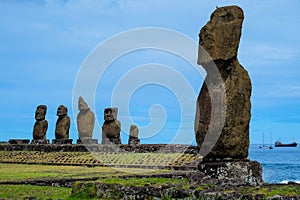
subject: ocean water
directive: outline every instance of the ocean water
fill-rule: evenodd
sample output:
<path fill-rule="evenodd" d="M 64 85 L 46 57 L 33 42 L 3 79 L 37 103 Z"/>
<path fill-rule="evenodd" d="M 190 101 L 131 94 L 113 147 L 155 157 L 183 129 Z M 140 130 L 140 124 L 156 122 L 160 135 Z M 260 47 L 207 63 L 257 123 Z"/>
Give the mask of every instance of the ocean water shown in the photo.
<path fill-rule="evenodd" d="M 252 160 L 256 160 L 260 162 L 263 168 L 263 181 L 270 183 L 286 183 L 289 181 L 300 182 L 300 149 L 299 145 L 296 147 L 276 147 L 275 148 L 273 144 L 273 149 L 261 149 L 258 147 L 262 145 L 250 145 L 249 152 L 249 158 Z"/>

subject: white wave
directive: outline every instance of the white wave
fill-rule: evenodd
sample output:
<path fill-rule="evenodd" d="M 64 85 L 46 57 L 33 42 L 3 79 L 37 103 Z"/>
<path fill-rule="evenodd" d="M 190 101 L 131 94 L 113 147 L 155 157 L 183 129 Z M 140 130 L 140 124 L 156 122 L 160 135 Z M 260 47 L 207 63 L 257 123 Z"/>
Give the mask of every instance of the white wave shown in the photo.
<path fill-rule="evenodd" d="M 299 184 L 300 184 L 300 180 L 284 180 L 279 183 L 284 184 L 288 184 L 289 182 L 293 182 Z"/>

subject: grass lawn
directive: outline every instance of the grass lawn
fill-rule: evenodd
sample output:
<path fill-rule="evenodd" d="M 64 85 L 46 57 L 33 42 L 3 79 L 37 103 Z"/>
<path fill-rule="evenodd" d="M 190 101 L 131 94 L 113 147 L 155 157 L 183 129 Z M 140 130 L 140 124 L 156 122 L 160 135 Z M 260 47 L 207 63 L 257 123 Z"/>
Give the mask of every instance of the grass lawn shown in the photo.
<path fill-rule="evenodd" d="M 72 199 L 71 196 L 71 188 L 55 187 L 45 186 L 41 186 L 21 185 L 0 185 L 0 198 L 19 199 L 23 199 L 26 197 L 36 197 L 36 199 L 50 199 L 48 198 L 57 199 Z"/>

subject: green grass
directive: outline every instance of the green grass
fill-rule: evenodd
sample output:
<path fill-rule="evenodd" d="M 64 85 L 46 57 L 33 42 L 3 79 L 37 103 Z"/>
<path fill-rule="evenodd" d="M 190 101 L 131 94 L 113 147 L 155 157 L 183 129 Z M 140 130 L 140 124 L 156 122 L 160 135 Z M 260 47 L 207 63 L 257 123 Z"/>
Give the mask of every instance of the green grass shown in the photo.
<path fill-rule="evenodd" d="M 32 180 L 37 179 L 42 180 L 40 179 L 63 178 L 82 178 L 99 177 L 103 177 L 103 176 L 107 177 L 123 175 L 138 174 L 145 174 L 169 172 L 169 170 L 153 170 L 149 171 L 148 169 L 138 169 L 132 168 L 126 169 L 122 168 L 98 167 L 71 166 L 42 165 L 15 164 L 6 164 L 0 163 L 0 182 L 9 181 L 13 181 Z"/>
<path fill-rule="evenodd" d="M 265 199 L 276 195 L 288 196 L 292 196 L 299 195 L 300 193 L 300 185 L 296 184 L 297 185 L 268 185 L 260 187 L 245 187 L 239 190 L 240 193 L 245 194 L 263 194 L 265 197 Z"/>
<path fill-rule="evenodd" d="M 162 178 L 130 178 L 124 179 L 117 177 L 111 177 L 113 178 L 103 179 L 102 180 L 100 179 L 96 181 L 99 182 L 106 184 L 120 184 L 124 186 L 144 186 L 147 184 L 151 185 L 152 186 L 167 184 L 180 185 L 187 185 L 188 183 L 188 179 L 184 178 L 185 179 L 180 179 Z"/>
<path fill-rule="evenodd" d="M 46 199 L 50 198 L 55 199 L 72 199 L 71 196 L 71 188 L 41 186 L 21 185 L 0 185 L 0 198 L 22 199 L 26 197 L 36 197 L 36 199 Z"/>

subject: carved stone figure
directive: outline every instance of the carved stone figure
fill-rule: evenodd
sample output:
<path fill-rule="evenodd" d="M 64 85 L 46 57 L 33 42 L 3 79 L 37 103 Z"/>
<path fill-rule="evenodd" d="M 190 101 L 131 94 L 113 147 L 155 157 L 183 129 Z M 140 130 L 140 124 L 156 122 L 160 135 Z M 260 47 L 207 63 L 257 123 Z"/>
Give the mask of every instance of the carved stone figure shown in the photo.
<path fill-rule="evenodd" d="M 248 73 L 240 64 L 237 58 L 237 53 L 239 45 L 244 14 L 241 8 L 237 6 L 228 6 L 216 9 L 212 14 L 208 23 L 201 29 L 199 37 L 200 37 L 198 57 L 198 64 L 201 64 L 207 73 L 205 80 L 197 100 L 197 106 L 195 122 L 195 130 L 197 143 L 200 148 L 200 154 L 204 156 L 203 160 L 198 164 L 198 170 L 207 176 L 203 178 L 199 177 L 199 181 L 210 179 L 212 183 L 218 184 L 225 181 L 227 185 L 250 185 L 254 186 L 262 184 L 262 168 L 259 162 L 247 160 L 249 144 L 249 124 L 251 115 L 250 110 L 251 106 L 250 99 L 252 87 Z"/>
<path fill-rule="evenodd" d="M 55 136 L 56 139 L 69 139 L 70 120 L 70 118 L 67 114 L 68 110 L 66 106 L 60 105 L 57 110 L 57 114 L 58 118 L 56 123 Z"/>
<path fill-rule="evenodd" d="M 35 117 L 36 121 L 34 125 L 33 132 L 33 139 L 32 143 L 35 144 L 45 143 L 49 143 L 50 142 L 46 140 L 46 134 L 48 127 L 48 123 L 46 119 L 45 118 L 47 110 L 47 106 L 45 105 L 40 105 L 36 107 Z"/>
<path fill-rule="evenodd" d="M 94 113 L 91 111 L 87 104 L 82 97 L 79 97 L 78 104 L 78 108 L 80 111 L 77 117 L 77 126 L 79 137 L 79 139 L 92 139 L 92 135 L 94 127 L 95 119 Z"/>
<path fill-rule="evenodd" d="M 133 145 L 140 144 L 140 141 L 138 137 L 139 131 L 138 127 L 135 125 L 131 125 L 130 128 L 130 134 L 128 142 L 129 145 Z"/>
<path fill-rule="evenodd" d="M 69 139 L 70 120 L 70 117 L 66 114 L 68 114 L 68 110 L 66 106 L 60 105 L 57 110 L 57 114 L 58 118 L 56 124 L 55 135 L 55 139 L 51 142 L 54 144 L 70 144 L 72 143 L 72 139 Z"/>
<path fill-rule="evenodd" d="M 250 99 L 252 87 L 248 73 L 240 64 L 237 58 L 237 54 L 241 35 L 242 24 L 244 19 L 244 15 L 242 9 L 236 6 L 228 6 L 216 9 L 212 14 L 210 20 L 201 30 L 199 35 L 200 39 L 199 43 L 198 64 L 201 64 L 207 73 L 205 80 L 197 100 L 197 110 L 195 122 L 195 127 L 196 141 L 205 157 L 204 159 L 210 160 L 218 158 L 221 159 L 225 158 L 242 159 L 248 157 L 249 137 L 249 123 L 251 114 L 250 111 L 251 106 Z M 214 147 L 209 153 L 204 150 Z M 220 114 L 224 119 L 224 121 L 219 119 Z M 222 107 L 222 101 L 224 104 L 224 110 Z"/>
<path fill-rule="evenodd" d="M 33 132 L 33 139 L 37 140 L 40 139 L 46 139 L 46 132 L 48 128 L 48 123 L 46 119 L 45 118 L 47 110 L 47 107 L 44 105 L 39 105 L 36 110 L 35 115 L 36 123 L 35 121 Z"/>
<path fill-rule="evenodd" d="M 120 134 L 121 128 L 121 124 L 119 120 L 117 120 L 117 116 L 118 108 L 105 108 L 104 113 L 104 120 L 105 120 L 102 127 L 102 144 L 108 144 L 112 143 L 117 144 L 121 144 Z"/>

